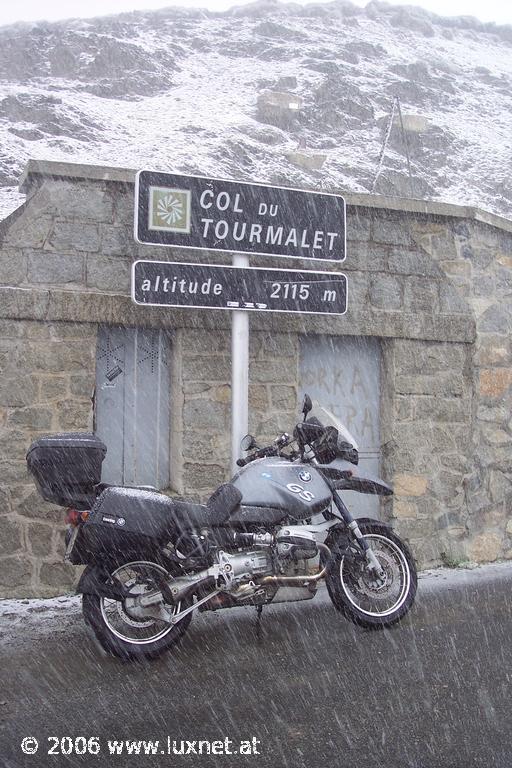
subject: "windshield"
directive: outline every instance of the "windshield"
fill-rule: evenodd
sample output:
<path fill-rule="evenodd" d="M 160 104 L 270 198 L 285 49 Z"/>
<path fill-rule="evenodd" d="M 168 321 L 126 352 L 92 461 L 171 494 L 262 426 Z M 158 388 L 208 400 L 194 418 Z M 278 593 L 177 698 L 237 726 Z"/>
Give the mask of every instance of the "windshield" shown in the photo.
<path fill-rule="evenodd" d="M 352 445 L 356 450 L 360 450 L 356 440 L 345 425 L 328 409 L 317 401 L 313 400 L 313 408 L 308 417 L 309 418 L 315 417 L 324 427 L 329 426 L 335 427 L 338 431 L 339 437 Z"/>

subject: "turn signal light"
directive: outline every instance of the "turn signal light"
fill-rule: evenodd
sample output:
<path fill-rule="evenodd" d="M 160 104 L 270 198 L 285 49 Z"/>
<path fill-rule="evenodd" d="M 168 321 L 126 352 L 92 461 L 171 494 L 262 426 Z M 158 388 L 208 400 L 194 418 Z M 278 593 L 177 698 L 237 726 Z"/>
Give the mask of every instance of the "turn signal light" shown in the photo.
<path fill-rule="evenodd" d="M 77 510 L 69 508 L 65 520 L 66 524 L 76 527 L 80 522 L 84 522 L 88 519 L 89 515 L 89 511 L 84 511 L 80 512 Z"/>

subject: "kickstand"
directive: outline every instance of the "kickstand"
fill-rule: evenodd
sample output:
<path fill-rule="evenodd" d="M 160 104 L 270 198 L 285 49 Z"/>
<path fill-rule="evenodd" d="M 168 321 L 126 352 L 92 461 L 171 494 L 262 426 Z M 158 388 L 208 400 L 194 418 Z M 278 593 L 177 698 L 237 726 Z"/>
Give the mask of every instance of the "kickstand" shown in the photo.
<path fill-rule="evenodd" d="M 261 641 L 262 637 L 261 638 L 262 632 L 262 626 L 261 617 L 263 609 L 263 604 L 262 606 L 261 604 L 256 606 L 257 615 L 256 624 L 256 637 L 258 641 Z"/>

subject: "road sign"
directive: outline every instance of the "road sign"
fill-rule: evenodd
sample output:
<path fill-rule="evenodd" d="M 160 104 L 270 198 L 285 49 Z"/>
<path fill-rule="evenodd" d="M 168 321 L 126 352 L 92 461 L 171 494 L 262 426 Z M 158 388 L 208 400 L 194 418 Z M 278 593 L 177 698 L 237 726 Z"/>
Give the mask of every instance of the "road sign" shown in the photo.
<path fill-rule="evenodd" d="M 132 272 L 132 298 L 136 304 L 151 306 L 208 308 L 212 309 L 293 312 L 342 315 L 347 311 L 347 279 L 344 274 L 328 272 L 235 267 L 166 262 L 144 261 L 134 262 Z"/>
<path fill-rule="evenodd" d="M 167 246 L 329 261 L 344 261 L 346 246 L 345 224 L 346 218 L 345 200 L 342 196 L 258 184 L 140 170 L 136 178 L 135 203 L 135 238 L 139 243 Z"/>

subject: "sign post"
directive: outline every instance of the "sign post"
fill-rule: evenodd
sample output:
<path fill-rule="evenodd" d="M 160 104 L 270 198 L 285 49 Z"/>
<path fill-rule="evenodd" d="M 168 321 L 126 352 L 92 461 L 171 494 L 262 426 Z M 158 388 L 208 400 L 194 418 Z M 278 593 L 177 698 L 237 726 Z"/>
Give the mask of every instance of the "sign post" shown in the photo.
<path fill-rule="evenodd" d="M 232 313 L 231 340 L 231 395 L 232 399 L 231 412 L 231 470 L 234 475 L 237 468 L 236 461 L 239 455 L 240 442 L 243 436 L 248 433 L 249 355 L 249 313 L 236 308 Z M 249 257 L 245 255 L 233 255 L 233 267 L 249 268 Z"/>
<path fill-rule="evenodd" d="M 203 177 L 140 170 L 136 177 L 134 231 L 135 240 L 140 243 L 160 246 L 225 252 L 233 255 L 233 267 L 139 261 L 133 265 L 132 297 L 137 303 L 152 306 L 191 306 L 232 310 L 231 350 L 232 354 L 232 407 L 231 452 L 233 472 L 236 468 L 240 439 L 248 430 L 249 310 L 341 314 L 346 311 L 347 293 L 347 278 L 339 273 L 249 268 L 249 254 L 327 262 L 343 262 L 346 251 L 346 214 L 344 197 L 337 195 Z"/>

